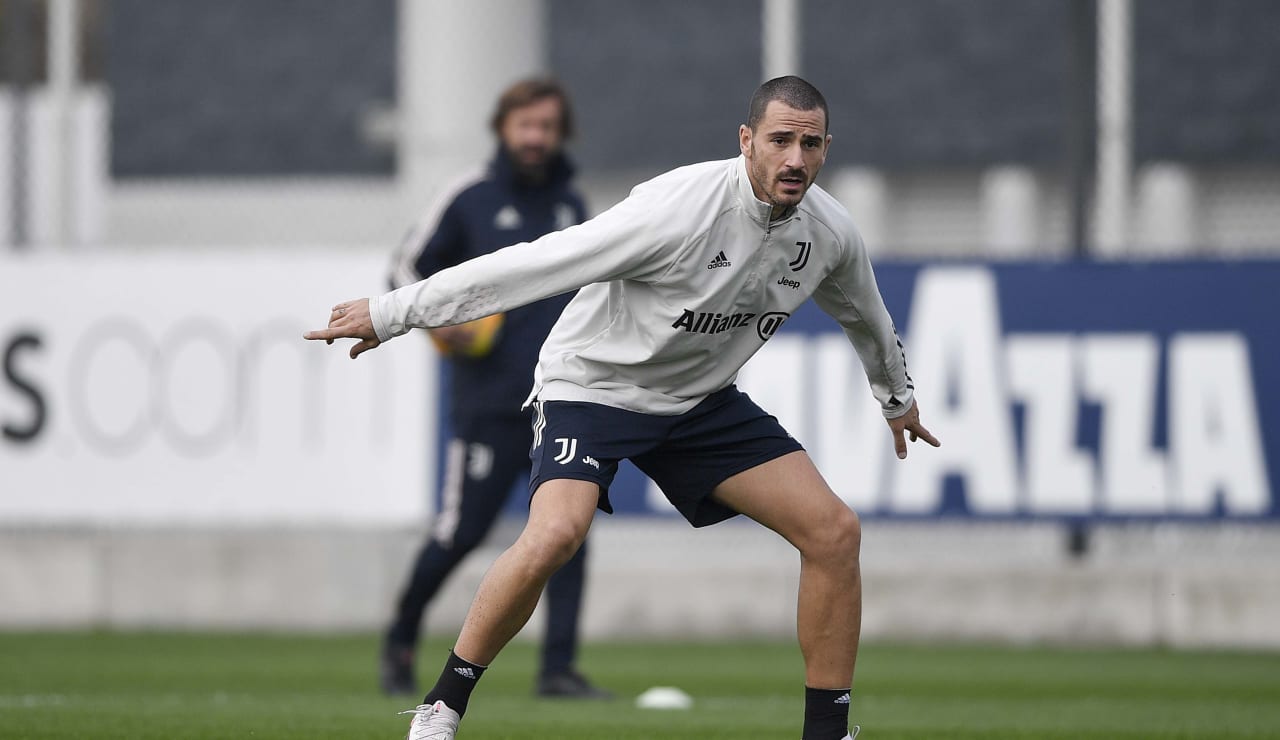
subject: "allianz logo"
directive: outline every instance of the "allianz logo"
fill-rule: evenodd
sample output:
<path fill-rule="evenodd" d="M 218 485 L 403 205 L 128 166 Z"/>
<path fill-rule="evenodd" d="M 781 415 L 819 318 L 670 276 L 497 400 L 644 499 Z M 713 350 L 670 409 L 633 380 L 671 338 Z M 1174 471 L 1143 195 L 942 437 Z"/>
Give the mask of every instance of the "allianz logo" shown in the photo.
<path fill-rule="evenodd" d="M 686 332 L 705 334 L 718 334 L 749 325 L 754 321 L 758 338 L 762 341 L 768 341 L 790 316 L 787 312 L 773 311 L 762 314 L 747 312 L 731 313 L 727 314 L 707 312 L 696 312 L 684 308 L 681 315 L 672 325 L 672 329 L 682 329 Z"/>
<path fill-rule="evenodd" d="M 683 309 L 681 316 L 671 324 L 672 328 L 682 329 L 687 332 L 709 334 L 716 334 L 747 325 L 757 314 L 746 312 L 725 314 L 708 312 L 697 312 L 687 309 Z"/>

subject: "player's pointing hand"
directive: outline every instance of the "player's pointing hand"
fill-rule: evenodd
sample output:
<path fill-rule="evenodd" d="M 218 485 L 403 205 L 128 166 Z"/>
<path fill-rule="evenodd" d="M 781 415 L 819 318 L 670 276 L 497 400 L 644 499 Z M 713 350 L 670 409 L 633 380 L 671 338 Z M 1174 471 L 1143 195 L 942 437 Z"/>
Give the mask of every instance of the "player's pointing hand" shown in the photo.
<path fill-rule="evenodd" d="M 333 307 L 327 329 L 308 331 L 303 338 L 310 340 L 325 340 L 327 344 L 332 344 L 335 339 L 346 338 L 361 339 L 350 349 L 350 357 L 354 359 L 363 352 L 379 346 L 381 342 L 377 337 L 369 314 L 369 300 L 364 298 L 340 303 Z"/>
<path fill-rule="evenodd" d="M 934 447 L 939 447 L 940 443 L 928 430 L 921 425 L 918 407 L 914 401 L 907 413 L 897 418 L 887 420 L 893 434 L 896 452 L 898 459 L 905 459 L 907 455 L 907 445 L 904 436 L 904 432 L 909 433 L 912 442 L 922 439 Z"/>

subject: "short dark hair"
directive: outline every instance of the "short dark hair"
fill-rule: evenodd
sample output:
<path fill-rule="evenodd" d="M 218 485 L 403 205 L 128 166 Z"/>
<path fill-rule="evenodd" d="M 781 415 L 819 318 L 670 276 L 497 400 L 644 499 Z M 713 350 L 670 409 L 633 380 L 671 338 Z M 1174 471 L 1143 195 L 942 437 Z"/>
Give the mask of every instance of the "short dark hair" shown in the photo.
<path fill-rule="evenodd" d="M 491 128 L 495 134 L 501 134 L 502 127 L 508 115 L 514 110 L 522 108 L 548 98 L 554 98 L 559 101 L 561 110 L 561 136 L 567 140 L 574 134 L 573 115 L 568 94 L 561 84 L 552 78 L 541 77 L 522 80 L 513 84 L 504 91 L 499 98 L 490 121 Z"/>
<path fill-rule="evenodd" d="M 827 104 L 821 92 L 811 84 L 798 76 L 788 75 L 769 80 L 760 85 L 751 98 L 747 123 L 748 127 L 754 132 L 764 115 L 769 102 L 777 101 L 797 110 L 806 111 L 821 109 L 824 117 L 824 133 L 829 129 L 829 113 Z"/>

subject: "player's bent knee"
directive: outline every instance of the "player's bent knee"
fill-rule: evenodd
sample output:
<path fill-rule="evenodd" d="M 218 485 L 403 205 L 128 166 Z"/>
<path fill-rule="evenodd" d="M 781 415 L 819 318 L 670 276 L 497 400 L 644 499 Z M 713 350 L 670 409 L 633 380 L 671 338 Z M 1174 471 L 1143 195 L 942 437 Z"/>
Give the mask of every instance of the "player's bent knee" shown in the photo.
<path fill-rule="evenodd" d="M 525 551 L 527 562 L 541 569 L 554 570 L 570 560 L 579 549 L 586 537 L 586 531 L 565 522 L 551 522 L 535 527 L 529 526 L 521 536 L 520 543 Z"/>
<path fill-rule="evenodd" d="M 860 519 L 854 511 L 842 507 L 840 511 L 823 521 L 822 525 L 814 530 L 800 548 L 805 557 L 809 558 L 847 563 L 856 563 L 859 557 L 861 537 Z"/>
<path fill-rule="evenodd" d="M 848 510 L 848 515 L 843 525 L 848 541 L 848 546 L 851 553 L 856 558 L 860 552 L 861 536 L 861 528 L 860 517 L 852 510 Z"/>
<path fill-rule="evenodd" d="M 856 559 L 859 555 L 861 539 L 861 531 L 860 520 L 856 513 L 848 508 L 842 514 L 834 518 L 831 524 L 833 540 L 832 546 L 839 557 L 850 559 Z"/>

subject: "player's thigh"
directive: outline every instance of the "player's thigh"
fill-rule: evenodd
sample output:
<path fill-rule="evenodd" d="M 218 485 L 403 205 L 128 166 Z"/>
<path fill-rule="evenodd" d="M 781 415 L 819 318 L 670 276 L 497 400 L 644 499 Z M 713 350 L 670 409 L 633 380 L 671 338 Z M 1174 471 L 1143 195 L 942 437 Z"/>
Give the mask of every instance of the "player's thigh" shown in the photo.
<path fill-rule="evenodd" d="M 858 524 L 856 515 L 830 488 L 806 452 L 796 451 L 781 456 L 737 474 L 720 483 L 712 493 L 713 499 L 751 518 L 775 531 L 803 551 L 808 545 L 857 532 Z"/>
<path fill-rule="evenodd" d="M 594 482 L 569 478 L 556 478 L 541 483 L 531 497 L 529 519 L 521 537 L 535 544 L 554 546 L 571 545 L 574 551 L 586 537 L 594 517 L 601 488 Z"/>

